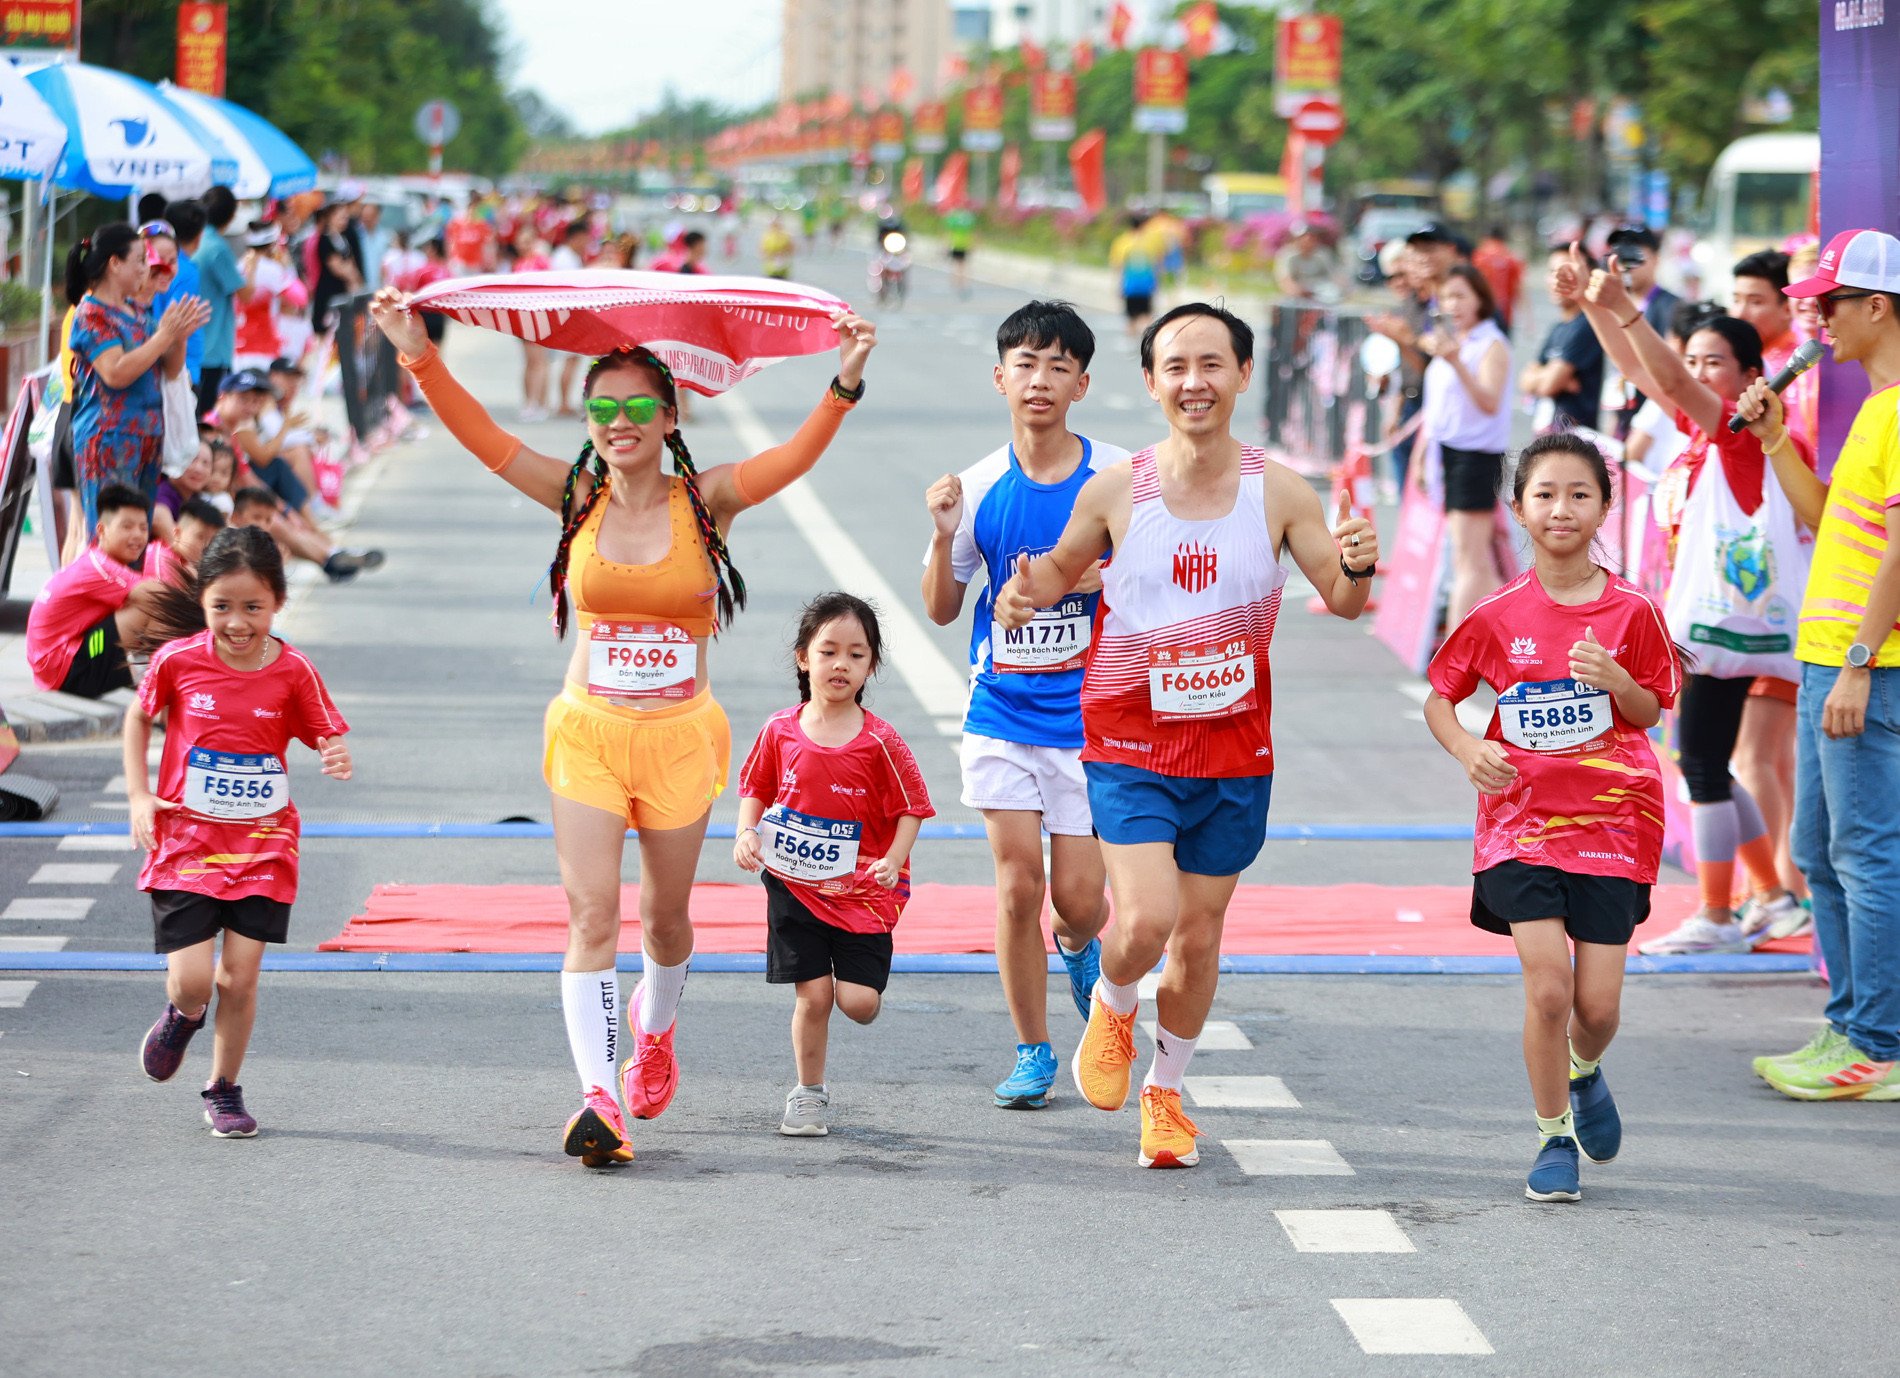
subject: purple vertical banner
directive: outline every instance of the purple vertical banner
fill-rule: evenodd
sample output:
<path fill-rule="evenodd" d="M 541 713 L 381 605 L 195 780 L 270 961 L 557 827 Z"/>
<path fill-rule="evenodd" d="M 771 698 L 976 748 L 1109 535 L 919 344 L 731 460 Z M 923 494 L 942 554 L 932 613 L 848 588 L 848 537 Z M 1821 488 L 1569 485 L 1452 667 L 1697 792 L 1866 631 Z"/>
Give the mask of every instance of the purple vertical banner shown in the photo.
<path fill-rule="evenodd" d="M 1873 228 L 1900 235 L 1900 4 L 1890 23 L 1885 0 L 1820 0 L 1821 242 L 1847 229 Z M 1820 456 L 1824 474 L 1831 467 L 1866 390 L 1864 374 L 1858 365 L 1838 366 L 1825 362 L 1820 390 Z"/>

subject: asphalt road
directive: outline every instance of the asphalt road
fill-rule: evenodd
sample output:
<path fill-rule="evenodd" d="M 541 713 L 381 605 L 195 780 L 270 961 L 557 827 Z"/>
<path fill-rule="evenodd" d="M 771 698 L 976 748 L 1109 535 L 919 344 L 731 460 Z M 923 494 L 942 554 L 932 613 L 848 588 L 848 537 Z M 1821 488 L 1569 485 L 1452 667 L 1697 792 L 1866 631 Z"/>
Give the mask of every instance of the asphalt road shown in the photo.
<path fill-rule="evenodd" d="M 556 1149 L 574 1091 L 549 975 L 275 973 L 267 977 L 246 1088 L 265 1135 L 247 1144 L 211 1141 L 197 1118 L 203 1047 L 170 1087 L 138 1076 L 135 1047 L 163 997 L 153 974 L 0 973 L 0 1372 L 541 1374 L 961 1373 L 1405 1373 L 1820 1374 L 1893 1368 L 1885 1295 L 1900 1270 L 1900 1125 L 1891 1106 L 1789 1104 L 1748 1076 L 1747 1056 L 1802 1043 L 1820 1004 L 1808 977 L 1636 977 L 1609 1067 L 1630 1127 L 1620 1162 L 1587 1172 L 1581 1206 L 1533 1207 L 1520 1194 L 1534 1143 L 1516 1041 L 1519 995 L 1514 978 L 1227 978 L 1195 1074 L 1189 1106 L 1207 1137 L 1195 1172 L 1140 1173 L 1134 1115 L 1102 1116 L 1066 1093 L 1040 1116 L 988 1107 L 1013 1042 L 993 976 L 898 975 L 878 1025 L 833 1033 L 834 1135 L 800 1142 L 771 1133 L 789 1077 L 786 995 L 755 976 L 696 974 L 681 1019 L 685 1086 L 664 1120 L 638 1129 L 631 1170 L 586 1175 Z M 352 726 L 358 778 L 340 785 L 292 763 L 308 820 L 545 821 L 539 724 L 565 662 L 545 619 L 553 523 L 437 434 L 382 460 L 351 540 L 390 551 L 385 570 L 299 599 L 280 628 L 319 665 Z M 746 513 L 732 543 L 754 601 L 713 657 L 739 755 L 769 713 L 796 699 L 786 641 L 799 605 L 836 582 L 915 608 L 927 483 L 1002 443 L 1008 419 L 989 382 L 994 326 L 1022 295 L 986 286 L 959 300 L 936 269 L 920 266 L 911 303 L 883 318 L 869 396 L 797 499 Z M 1416 687 L 1363 627 L 1307 615 L 1291 589 L 1275 643 L 1276 822 L 1468 823 L 1472 796 L 1419 721 Z M 0 945 L 150 951 L 131 853 L 12 838 L 0 843 Z M 554 882 L 546 841 L 308 841 L 291 948 L 329 938 L 378 882 Z M 871 703 L 912 741 L 944 821 L 976 822 L 957 802 L 954 724 L 939 710 L 968 631 L 923 627 L 917 651 L 881 677 Z M 1464 843 L 1270 844 L 1248 881 L 1455 883 L 1469 873 Z M 743 455 L 758 432 L 790 434 L 833 370 L 807 359 L 767 370 L 734 401 L 700 405 L 687 434 L 703 464 Z M 1102 345 L 1077 427 L 1133 449 L 1159 433 L 1117 322 L 1095 318 Z M 31 749 L 22 768 L 62 784 L 65 818 L 124 818 L 116 744 Z M 506 422 L 516 395 L 514 344 L 461 329 L 450 359 Z M 986 883 L 983 844 L 933 841 L 918 851 L 919 879 Z M 801 261 L 800 275 L 860 298 L 861 255 Z M 1392 1344 L 1495 1352 L 1367 1358 L 1381 1324 Z M 523 428 L 533 444 L 558 454 L 579 442 L 573 423 Z M 723 844 L 711 843 L 701 878 L 738 879 Z M 1051 991 L 1061 1056 L 1080 1025 Z"/>

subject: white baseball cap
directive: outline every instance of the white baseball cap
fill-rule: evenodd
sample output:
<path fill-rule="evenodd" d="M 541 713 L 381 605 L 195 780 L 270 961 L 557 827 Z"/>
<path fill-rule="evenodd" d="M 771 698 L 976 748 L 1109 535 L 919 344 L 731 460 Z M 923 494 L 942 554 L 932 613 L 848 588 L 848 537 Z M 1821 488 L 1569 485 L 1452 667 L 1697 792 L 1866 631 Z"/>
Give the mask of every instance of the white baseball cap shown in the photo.
<path fill-rule="evenodd" d="M 1863 229 L 1843 232 L 1833 237 L 1820 254 L 1815 275 L 1784 288 L 1786 296 L 1800 298 L 1820 297 L 1843 286 L 1900 295 L 1900 239 L 1877 230 Z"/>

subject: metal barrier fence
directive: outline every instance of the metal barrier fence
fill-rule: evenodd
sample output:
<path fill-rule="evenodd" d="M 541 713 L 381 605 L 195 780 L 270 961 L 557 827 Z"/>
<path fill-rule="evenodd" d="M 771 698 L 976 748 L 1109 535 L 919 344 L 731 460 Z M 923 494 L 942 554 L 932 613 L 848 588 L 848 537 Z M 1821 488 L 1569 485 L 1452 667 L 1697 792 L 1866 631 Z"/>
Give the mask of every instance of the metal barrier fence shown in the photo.
<path fill-rule="evenodd" d="M 1393 390 L 1382 378 L 1368 378 L 1361 360 L 1361 347 L 1371 333 L 1359 309 L 1278 303 L 1270 308 L 1264 335 L 1265 415 L 1267 447 L 1276 458 L 1307 474 L 1325 474 L 1354 448 L 1377 449 L 1386 423 L 1381 386 L 1389 396 Z"/>

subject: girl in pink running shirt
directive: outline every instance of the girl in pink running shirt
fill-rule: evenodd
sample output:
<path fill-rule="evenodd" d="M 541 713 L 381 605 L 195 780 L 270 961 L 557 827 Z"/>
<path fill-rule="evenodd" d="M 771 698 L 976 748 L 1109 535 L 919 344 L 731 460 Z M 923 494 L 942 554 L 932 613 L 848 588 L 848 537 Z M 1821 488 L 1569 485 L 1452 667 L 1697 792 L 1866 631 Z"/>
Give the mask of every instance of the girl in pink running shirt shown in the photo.
<path fill-rule="evenodd" d="M 767 981 L 797 987 L 791 1037 L 799 1082 L 787 1096 L 779 1132 L 794 1136 L 825 1136 L 829 1096 L 825 1075 L 829 1017 L 834 1006 L 855 1022 L 868 1025 L 877 1016 L 892 964 L 892 931 L 910 895 L 909 855 L 922 823 L 935 812 L 914 756 L 892 726 L 861 708 L 863 687 L 880 662 L 881 637 L 875 613 L 866 602 L 843 592 L 814 598 L 801 615 L 794 651 L 802 703 L 769 719 L 743 765 L 734 862 L 746 871 L 763 871 L 768 898 Z"/>
<path fill-rule="evenodd" d="M 124 762 L 134 841 L 148 852 L 138 886 L 151 894 L 156 951 L 167 956 L 167 1005 L 142 1046 L 142 1068 L 153 1081 L 167 1081 L 179 1070 L 191 1037 L 205 1024 L 215 988 L 218 1003 L 211 1078 L 202 1093 L 205 1118 L 217 1138 L 254 1137 L 258 1124 L 246 1109 L 237 1079 L 253 1027 L 259 971 L 266 944 L 285 942 L 297 886 L 300 819 L 288 788 L 284 756 L 293 737 L 320 753 L 322 773 L 344 781 L 352 776 L 350 753 L 340 738 L 349 729 L 308 659 L 269 632 L 287 593 L 282 557 L 267 531 L 232 527 L 212 538 L 198 565 L 199 589 L 206 631 L 169 642 L 153 656 L 136 704 L 126 713 Z M 152 722 L 163 715 L 167 726 L 156 794 L 150 784 L 147 756 Z"/>
<path fill-rule="evenodd" d="M 1580 1200 L 1578 1156 L 1603 1164 L 1617 1156 L 1622 1126 L 1599 1064 L 1618 1027 L 1627 944 L 1648 913 L 1663 840 L 1664 803 L 1659 771 L 1647 734 L 1682 687 L 1680 663 L 1658 606 L 1641 590 L 1594 563 L 1591 545 L 1608 511 L 1613 490 L 1606 462 L 1593 443 L 1564 431 L 1535 440 L 1520 454 L 1511 505 L 1536 549 L 1533 568 L 1478 605 L 1450 634 L 1431 663 L 1426 719 L 1437 740 L 1463 767 L 1479 795 L 1471 922 L 1514 939 L 1527 990 L 1523 1043 L 1541 1141 L 1525 1194 L 1538 1202 Z M 1482 738 L 1466 733 L 1454 711 L 1483 681 L 1499 696 Z"/>

